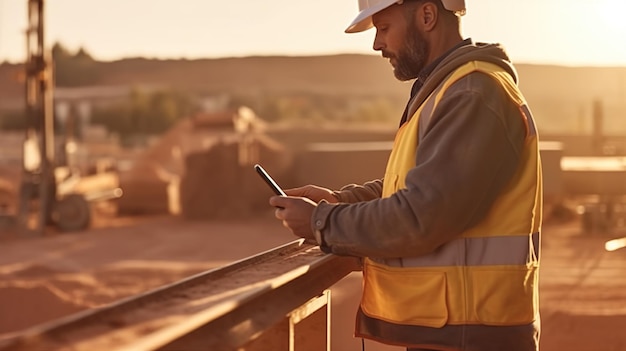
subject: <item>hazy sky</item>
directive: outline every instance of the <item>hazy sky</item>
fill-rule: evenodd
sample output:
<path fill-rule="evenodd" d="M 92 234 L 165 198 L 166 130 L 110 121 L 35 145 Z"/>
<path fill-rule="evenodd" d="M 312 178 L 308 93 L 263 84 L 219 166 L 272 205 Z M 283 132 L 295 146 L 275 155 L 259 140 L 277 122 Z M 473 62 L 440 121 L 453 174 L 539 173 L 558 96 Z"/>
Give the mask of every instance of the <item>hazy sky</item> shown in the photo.
<path fill-rule="evenodd" d="M 301 55 L 343 53 L 375 53 L 370 49 L 374 30 L 358 34 L 346 34 L 342 32 L 357 13 L 357 0 L 85 0 L 46 0 L 47 44 L 59 41 L 72 51 L 84 46 L 96 59 L 111 60 L 132 56 L 167 58 L 186 58 L 261 55 Z M 504 45 L 515 62 L 575 65 L 613 65 L 626 66 L 626 0 L 467 0 L 468 14 L 463 18 L 464 35 L 478 41 L 499 42 Z M 25 57 L 26 0 L 0 0 L 0 60 L 21 61 Z"/>

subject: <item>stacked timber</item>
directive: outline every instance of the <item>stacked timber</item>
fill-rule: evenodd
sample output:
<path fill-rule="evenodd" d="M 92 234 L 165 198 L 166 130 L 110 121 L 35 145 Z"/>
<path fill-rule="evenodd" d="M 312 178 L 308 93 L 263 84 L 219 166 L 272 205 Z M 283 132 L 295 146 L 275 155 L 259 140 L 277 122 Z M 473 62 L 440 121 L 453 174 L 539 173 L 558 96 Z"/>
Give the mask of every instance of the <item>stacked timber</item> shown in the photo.
<path fill-rule="evenodd" d="M 292 186 L 293 180 L 290 171 L 293 156 L 277 142 L 261 134 L 237 134 L 230 138 L 222 138 L 219 143 L 209 149 L 188 154 L 185 160 L 185 171 L 180 184 L 180 196 L 181 212 L 184 218 L 192 220 L 202 220 L 218 218 L 241 218 L 255 213 L 259 211 L 270 209 L 267 199 L 273 194 L 267 186 L 259 177 L 253 168 L 254 163 L 261 163 L 282 186 Z"/>

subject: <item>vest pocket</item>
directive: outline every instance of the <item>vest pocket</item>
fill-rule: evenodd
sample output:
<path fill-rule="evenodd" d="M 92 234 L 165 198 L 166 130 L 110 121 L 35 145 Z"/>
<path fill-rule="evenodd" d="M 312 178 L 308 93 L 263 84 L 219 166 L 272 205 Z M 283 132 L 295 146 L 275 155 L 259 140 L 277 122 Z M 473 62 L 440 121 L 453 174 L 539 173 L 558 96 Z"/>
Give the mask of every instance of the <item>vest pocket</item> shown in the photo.
<path fill-rule="evenodd" d="M 538 275 L 536 266 L 530 267 L 521 266 L 519 267 L 512 266 L 500 268 L 479 268 L 473 267 L 471 273 L 474 295 L 473 299 L 476 316 L 481 323 L 487 325 L 517 325 L 528 324 L 534 321 L 538 308 Z"/>
<path fill-rule="evenodd" d="M 445 272 L 427 271 L 417 268 L 399 268 L 383 266 L 366 259 L 364 270 L 364 283 L 361 307 L 364 313 L 371 317 L 394 323 L 401 324 L 434 327 L 441 327 L 445 325 L 448 319 L 448 307 L 446 301 L 447 292 Z"/>

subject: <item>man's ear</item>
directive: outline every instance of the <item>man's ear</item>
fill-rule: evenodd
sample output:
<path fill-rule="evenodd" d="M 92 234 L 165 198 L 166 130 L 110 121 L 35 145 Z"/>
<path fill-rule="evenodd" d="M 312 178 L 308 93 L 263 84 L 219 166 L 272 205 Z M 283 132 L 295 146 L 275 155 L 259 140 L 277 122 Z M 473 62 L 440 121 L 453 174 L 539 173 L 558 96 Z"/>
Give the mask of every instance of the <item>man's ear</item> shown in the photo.
<path fill-rule="evenodd" d="M 437 23 L 438 19 L 438 9 L 437 5 L 432 2 L 427 1 L 420 7 L 418 15 L 419 19 L 418 22 L 424 31 L 424 32 L 428 32 L 432 31 L 435 27 Z"/>

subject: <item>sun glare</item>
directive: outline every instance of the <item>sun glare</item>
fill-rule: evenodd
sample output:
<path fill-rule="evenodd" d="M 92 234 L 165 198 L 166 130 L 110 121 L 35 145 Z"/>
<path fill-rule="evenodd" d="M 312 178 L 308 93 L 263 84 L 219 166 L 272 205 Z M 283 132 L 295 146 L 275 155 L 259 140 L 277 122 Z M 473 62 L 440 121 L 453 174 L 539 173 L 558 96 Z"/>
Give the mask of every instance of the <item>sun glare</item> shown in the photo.
<path fill-rule="evenodd" d="M 581 62 L 614 65 L 626 65 L 626 29 L 626 0 L 581 0 L 574 2 L 567 0 L 560 0 L 560 6 L 571 6 L 570 10 L 563 11 L 568 14 L 561 19 L 571 31 L 569 38 L 578 48 L 578 56 Z"/>
<path fill-rule="evenodd" d="M 602 1 L 598 1 L 596 7 L 599 12 L 598 18 L 600 19 L 602 27 L 613 31 L 614 39 L 619 40 L 619 44 L 623 44 L 626 39 L 626 2 L 623 0 L 604 0 Z"/>
<path fill-rule="evenodd" d="M 597 2 L 593 2 L 597 11 L 597 31 L 595 31 L 596 41 L 600 46 L 599 51 L 606 54 L 608 60 L 619 64 L 626 65 L 626 45 L 623 44 L 626 40 L 626 2 L 623 0 L 602 0 Z"/>

